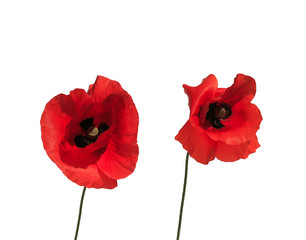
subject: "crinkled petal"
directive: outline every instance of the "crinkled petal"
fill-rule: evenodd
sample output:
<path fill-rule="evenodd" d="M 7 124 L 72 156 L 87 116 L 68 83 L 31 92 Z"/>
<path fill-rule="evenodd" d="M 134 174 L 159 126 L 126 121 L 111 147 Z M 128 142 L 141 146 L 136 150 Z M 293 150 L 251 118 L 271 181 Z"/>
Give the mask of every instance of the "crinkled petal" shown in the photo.
<path fill-rule="evenodd" d="M 217 88 L 215 92 L 215 98 L 217 98 L 223 94 L 224 94 L 224 93 L 226 89 L 227 88 Z"/>
<path fill-rule="evenodd" d="M 209 162 L 215 158 L 215 149 L 216 143 L 209 138 L 203 131 L 198 131 L 201 130 L 193 126 L 190 122 L 191 121 L 187 121 L 186 123 L 176 136 L 175 139 L 179 141 L 183 146 L 183 147 L 190 155 L 193 158 L 197 161 L 204 164 L 208 164 Z"/>
<path fill-rule="evenodd" d="M 117 181 L 114 179 L 112 179 L 107 176 L 97 168 L 96 164 L 93 164 L 84 169 L 80 168 L 76 168 L 65 165 L 58 165 L 58 166 L 67 177 L 69 179 L 77 184 L 81 186 L 84 186 L 88 188 L 104 188 L 111 189 L 117 186 Z"/>
<path fill-rule="evenodd" d="M 125 178 L 133 172 L 135 168 L 138 157 L 137 133 L 139 120 L 137 111 L 135 106 L 130 97 L 126 96 L 123 98 L 124 102 L 124 108 L 118 107 L 115 111 L 115 121 L 112 127 L 114 131 L 113 132 L 110 140 L 106 150 L 101 156 L 97 163 L 100 169 L 107 175 L 112 178 L 117 179 Z"/>
<path fill-rule="evenodd" d="M 61 102 L 65 101 L 65 99 L 70 99 L 66 95 L 60 94 L 50 100 L 46 105 L 40 121 L 41 127 L 41 135 L 44 147 L 47 153 L 50 153 L 49 149 L 54 149 L 56 145 L 58 147 L 65 135 L 66 126 L 68 125 L 71 120 L 70 114 L 61 110 Z M 49 157 L 53 160 L 54 162 L 53 158 Z"/>
<path fill-rule="evenodd" d="M 103 182 L 103 188 L 112 189 L 116 187 L 117 187 L 117 180 L 115 179 L 113 179 L 109 177 L 103 172 L 98 168 L 98 171 Z"/>
<path fill-rule="evenodd" d="M 90 102 L 89 96 L 84 90 L 80 89 L 76 89 L 71 91 L 69 95 L 60 94 L 51 99 L 46 105 L 43 113 L 41 119 L 41 127 L 42 139 L 44 147 L 47 153 L 50 152 L 49 149 L 55 149 L 55 147 L 58 149 L 61 142 L 64 138 L 66 131 L 67 126 L 76 115 L 85 110 L 88 106 Z"/>
<path fill-rule="evenodd" d="M 227 145 L 227 144 L 223 142 L 219 142 L 217 143 L 216 152 L 216 156 L 219 160 L 227 162 L 232 162 L 241 159 L 246 159 L 249 155 L 250 154 L 255 152 L 258 147 L 260 147 L 260 145 L 256 136 L 256 134 L 252 139 L 244 143 L 236 145 Z"/>
<path fill-rule="evenodd" d="M 201 106 L 208 103 L 210 100 L 214 98 L 216 89 L 217 89 L 218 85 L 218 83 L 216 77 L 212 74 L 210 75 L 204 79 L 200 85 L 196 87 L 191 87 L 185 84 L 183 85 L 185 92 L 189 98 L 190 116 L 198 114 L 199 111 Z"/>
<path fill-rule="evenodd" d="M 51 136 L 52 140 L 56 140 L 55 144 L 60 144 L 66 133 L 66 129 L 68 124 L 79 115 L 84 112 L 90 103 L 90 99 L 88 94 L 82 89 L 76 89 L 71 91 L 69 95 L 60 94 L 51 99 L 46 105 L 43 113 L 41 119 L 41 125 L 43 142 L 49 143 L 45 140 Z M 48 131 L 51 129 L 53 131 Z"/>
<path fill-rule="evenodd" d="M 102 171 L 108 176 L 114 179 L 121 179 L 126 177 L 134 171 L 138 157 L 138 153 L 137 136 L 139 120 L 138 113 L 131 97 L 127 92 L 123 90 L 120 84 L 103 77 L 99 76 L 94 84 L 89 91 L 90 96 L 96 101 L 102 101 L 103 105 L 109 106 L 111 113 L 112 111 L 113 121 L 111 128 L 112 132 L 109 142 L 105 151 L 100 157 L 97 163 L 98 167 Z M 106 98 L 103 94 L 109 95 Z"/>
<path fill-rule="evenodd" d="M 109 177 L 113 179 L 121 179 L 126 177 L 130 175 L 134 170 L 136 166 L 139 151 L 137 143 L 130 143 L 128 144 L 126 143 L 110 142 L 107 149 L 101 156 L 100 159 L 97 163 L 99 169 L 105 173 Z"/>
<path fill-rule="evenodd" d="M 245 156 L 242 158 L 246 159 L 249 155 L 250 154 L 255 153 L 258 147 L 259 149 L 260 145 L 261 144 L 259 144 L 257 136 L 255 135 L 253 139 L 251 139 L 247 149 L 245 153 Z"/>
<path fill-rule="evenodd" d="M 130 95 L 126 91 L 122 89 L 121 85 L 117 82 L 104 77 L 98 76 L 98 77 L 94 85 L 90 88 L 89 93 L 91 97 L 95 101 L 102 100 L 103 108 L 109 108 L 109 111 L 112 111 L 114 121 L 114 129 L 113 138 L 116 138 L 116 141 L 128 143 L 137 143 L 137 135 L 139 122 L 139 118 L 137 110 L 135 105 Z"/>
<path fill-rule="evenodd" d="M 121 86 L 119 82 L 112 80 L 102 76 L 97 76 L 97 78 L 94 84 L 95 85 L 90 86 L 88 92 L 89 96 L 90 95 L 93 102 L 103 102 L 105 98 L 109 97 L 111 95 L 116 94 L 120 95 L 124 92 L 126 92 Z"/>
<path fill-rule="evenodd" d="M 218 100 L 220 101 L 221 100 L 231 106 L 233 106 L 239 102 L 240 101 L 244 102 L 245 103 L 250 103 L 253 98 L 254 98 L 256 91 L 256 84 L 255 80 L 251 77 L 246 75 L 241 74 L 237 74 L 237 75 L 232 86 L 226 89 L 224 93 L 220 96 Z"/>
<path fill-rule="evenodd" d="M 43 144 L 45 149 L 47 153 L 51 151 L 48 150 L 56 148 L 59 152 L 59 147 L 67 134 L 67 129 L 72 129 L 74 132 L 76 127 L 68 127 L 72 120 L 79 123 L 82 115 L 86 110 L 90 104 L 90 98 L 88 94 L 82 89 L 76 89 L 71 91 L 69 95 L 59 94 L 53 98 L 47 103 L 41 118 L 41 127 Z M 62 161 L 62 158 L 58 158 L 59 161 Z M 82 161 L 86 161 L 87 157 Z"/>

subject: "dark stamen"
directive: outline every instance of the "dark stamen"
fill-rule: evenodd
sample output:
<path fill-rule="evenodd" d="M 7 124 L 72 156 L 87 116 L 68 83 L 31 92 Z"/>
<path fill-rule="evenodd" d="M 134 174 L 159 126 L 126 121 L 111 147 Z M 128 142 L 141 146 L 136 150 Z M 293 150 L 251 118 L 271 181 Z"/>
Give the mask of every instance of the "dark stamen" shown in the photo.
<path fill-rule="evenodd" d="M 225 126 L 220 121 L 226 119 L 231 116 L 232 112 L 231 107 L 225 103 L 221 102 L 222 103 L 214 102 L 216 103 L 211 103 L 209 106 L 209 110 L 206 115 L 205 119 L 209 122 L 210 122 L 213 128 L 219 129 L 223 127 Z"/>
<path fill-rule="evenodd" d="M 74 140 L 77 147 L 81 148 L 85 148 L 88 145 L 92 143 L 96 142 L 100 134 L 108 130 L 110 126 L 105 123 L 102 123 L 98 128 L 94 125 L 93 120 L 95 119 L 91 118 L 87 118 L 80 123 L 81 128 L 84 130 L 85 134 L 85 136 L 81 135 L 77 135 Z"/>
<path fill-rule="evenodd" d="M 80 123 L 80 125 L 83 129 L 85 132 L 86 132 L 88 128 L 94 125 L 93 120 L 93 118 L 88 118 L 84 120 Z"/>
<path fill-rule="evenodd" d="M 102 133 L 109 129 L 109 127 L 106 123 L 102 123 L 98 128 L 100 133 Z"/>
<path fill-rule="evenodd" d="M 86 137 L 79 135 L 77 135 L 74 140 L 75 140 L 75 143 L 77 147 L 82 148 L 86 147 L 88 145 L 86 141 Z"/>
<path fill-rule="evenodd" d="M 224 127 L 224 126 L 219 119 L 214 119 L 212 123 L 212 126 L 217 129 L 219 129 L 223 127 Z"/>

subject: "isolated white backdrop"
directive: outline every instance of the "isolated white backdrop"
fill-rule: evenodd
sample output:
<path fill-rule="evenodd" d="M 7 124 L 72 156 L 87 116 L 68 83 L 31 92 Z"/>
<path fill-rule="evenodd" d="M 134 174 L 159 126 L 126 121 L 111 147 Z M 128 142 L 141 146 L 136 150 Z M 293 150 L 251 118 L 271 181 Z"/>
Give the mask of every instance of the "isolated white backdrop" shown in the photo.
<path fill-rule="evenodd" d="M 254 77 L 257 82 L 257 95 L 253 101 L 261 110 L 264 119 L 258 134 L 261 147 L 247 159 L 228 164 L 217 160 L 203 166 L 190 158 L 189 174 L 181 236 L 181 240 L 230 240 L 287 239 L 306 240 L 306 220 L 305 105 L 305 61 L 306 49 L 305 25 L 306 19 L 303 1 L 169 1 L 13 1 L 0 1 L 0 21 L 1 137 L 0 194 L 0 239 L 73 239 L 75 230 L 82 188 L 68 180 L 47 156 L 42 146 L 40 135 L 40 117 L 45 105 L 51 98 L 60 93 L 68 94 L 74 88 L 86 88 L 94 82 L 97 75 L 102 75 L 120 82 L 133 98 L 139 112 L 140 120 L 138 140 L 140 149 L 138 165 L 134 173 L 127 178 L 119 181 L 119 186 L 115 190 L 90 189 L 86 192 L 81 225 L 78 239 L 137 240 L 175 239 L 183 181 L 185 152 L 174 137 L 188 118 L 187 96 L 183 92 L 182 83 L 196 87 L 210 72 L 217 76 L 220 88 L 231 86 L 236 73 L 243 73 Z"/>

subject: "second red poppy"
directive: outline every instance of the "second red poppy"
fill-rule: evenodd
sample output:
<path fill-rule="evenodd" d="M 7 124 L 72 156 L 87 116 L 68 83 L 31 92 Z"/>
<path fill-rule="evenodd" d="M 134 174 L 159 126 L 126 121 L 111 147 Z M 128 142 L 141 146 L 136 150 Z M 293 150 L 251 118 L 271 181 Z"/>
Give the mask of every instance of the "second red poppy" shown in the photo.
<path fill-rule="evenodd" d="M 222 161 L 228 162 L 232 162 L 242 158 L 245 159 L 250 154 L 255 152 L 259 145 L 256 133 L 259 128 L 262 118 L 260 111 L 251 101 L 254 97 L 256 92 L 256 85 L 255 81 L 252 77 L 241 74 L 237 75 L 232 86 L 228 88 L 218 88 L 218 83 L 216 77 L 212 74 L 205 78 L 199 86 L 193 87 L 183 85 L 185 92 L 189 99 L 190 115 L 188 120 L 179 132 L 175 138 L 182 144 L 185 150 L 197 161 L 204 164 L 207 164 L 216 158 Z"/>

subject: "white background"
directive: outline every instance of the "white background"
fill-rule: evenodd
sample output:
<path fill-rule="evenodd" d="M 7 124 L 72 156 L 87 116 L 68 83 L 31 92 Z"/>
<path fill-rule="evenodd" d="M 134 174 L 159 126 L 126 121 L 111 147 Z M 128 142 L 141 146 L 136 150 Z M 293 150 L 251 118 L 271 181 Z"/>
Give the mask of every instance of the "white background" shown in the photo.
<path fill-rule="evenodd" d="M 209 73 L 215 74 L 221 87 L 229 87 L 237 73 L 244 73 L 257 79 L 257 94 L 253 101 L 261 110 L 264 119 L 258 132 L 259 141 L 262 146 L 247 159 L 228 164 L 217 160 L 203 166 L 191 158 L 181 236 L 181 240 L 234 240 L 283 239 L 306 240 L 306 217 L 305 96 L 305 69 L 306 43 L 305 28 L 306 16 L 303 1 L 209 1 L 36 1 L 12 1 L 0 2 L 0 107 L 1 111 L 0 218 L 0 239 L 73 239 L 75 231 L 82 188 L 68 180 L 47 156 L 43 148 L 40 136 L 40 117 L 45 105 L 51 98 L 60 93 L 68 94 L 74 88 L 86 88 L 94 82 L 97 75 L 102 75 L 120 82 L 133 98 L 140 116 L 138 140 L 140 149 L 139 159 L 135 172 L 127 178 L 119 181 L 119 186 L 115 190 L 87 189 L 78 240 L 108 239 L 165 240 L 175 239 L 183 184 L 185 152 L 180 143 L 173 138 L 188 118 L 187 96 L 183 92 L 182 83 L 196 87 Z"/>

